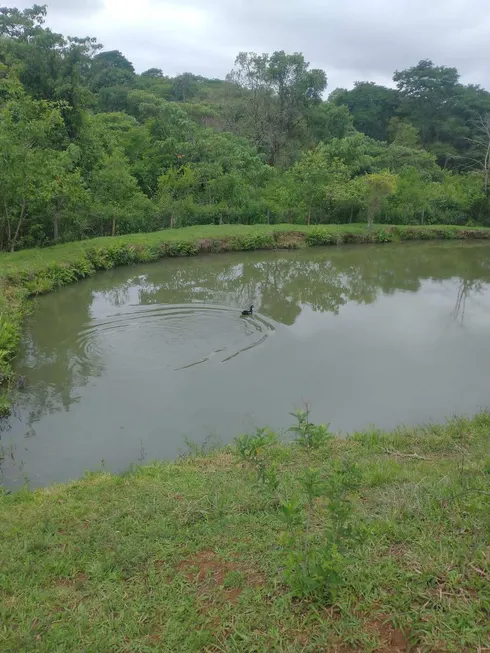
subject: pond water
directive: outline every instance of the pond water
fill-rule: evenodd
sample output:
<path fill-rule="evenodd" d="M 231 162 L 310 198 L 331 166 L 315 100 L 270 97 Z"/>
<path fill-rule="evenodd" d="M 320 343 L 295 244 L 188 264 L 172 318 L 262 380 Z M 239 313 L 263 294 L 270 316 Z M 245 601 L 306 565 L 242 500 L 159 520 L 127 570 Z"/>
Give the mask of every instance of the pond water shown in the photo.
<path fill-rule="evenodd" d="M 26 329 L 16 371 L 25 377 L 25 388 L 18 393 L 14 413 L 0 433 L 4 459 L 0 465 L 4 486 L 15 487 L 27 482 L 33 487 L 79 477 L 86 470 L 108 469 L 117 473 L 142 460 L 171 459 L 186 449 L 185 438 L 200 444 L 211 437 L 224 443 L 258 426 L 287 427 L 292 422 L 288 413 L 309 401 L 314 421 L 330 422 L 333 429 L 349 431 L 375 425 L 384 428 L 444 419 L 454 414 L 471 414 L 489 404 L 490 374 L 490 245 L 430 243 L 227 254 L 170 260 L 102 273 L 39 299 Z M 257 310 L 253 317 L 241 317 L 240 310 L 254 304 Z"/>

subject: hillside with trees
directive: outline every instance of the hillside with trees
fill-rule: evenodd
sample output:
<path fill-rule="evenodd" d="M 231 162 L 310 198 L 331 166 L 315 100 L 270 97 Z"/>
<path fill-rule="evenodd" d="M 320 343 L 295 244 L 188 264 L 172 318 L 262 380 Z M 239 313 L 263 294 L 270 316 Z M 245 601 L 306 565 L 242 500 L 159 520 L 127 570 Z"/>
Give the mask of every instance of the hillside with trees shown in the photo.
<path fill-rule="evenodd" d="M 138 74 L 131 63 L 120 51 L 105 51 L 95 38 L 66 37 L 45 27 L 46 7 L 35 5 L 31 9 L 0 8 L 0 250 L 12 250 L 98 236 L 147 231 L 198 224 L 291 222 L 301 224 L 372 222 L 407 224 L 490 224 L 489 182 L 490 166 L 490 93 L 479 86 L 462 84 L 457 70 L 425 60 L 409 69 L 393 73 L 394 88 L 386 88 L 367 81 L 357 82 L 352 90 L 336 89 L 327 96 L 327 72 L 311 68 L 301 53 L 275 52 L 271 54 L 240 53 L 225 80 L 209 79 L 187 72 L 172 78 L 156 67 Z"/>

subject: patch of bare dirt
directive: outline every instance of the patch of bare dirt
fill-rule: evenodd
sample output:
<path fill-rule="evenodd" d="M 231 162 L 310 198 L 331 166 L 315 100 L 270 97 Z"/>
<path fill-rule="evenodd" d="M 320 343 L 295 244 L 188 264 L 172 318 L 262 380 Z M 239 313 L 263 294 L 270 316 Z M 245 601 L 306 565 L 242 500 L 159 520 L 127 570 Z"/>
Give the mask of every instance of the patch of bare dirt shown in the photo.
<path fill-rule="evenodd" d="M 55 583 L 57 587 L 61 587 L 72 588 L 84 583 L 88 580 L 87 574 L 81 573 L 77 573 L 74 577 L 70 578 L 58 579 Z"/>
<path fill-rule="evenodd" d="M 197 582 L 200 596 L 206 596 L 207 610 L 212 605 L 226 601 L 235 605 L 245 586 L 254 587 L 263 585 L 263 577 L 257 572 L 241 569 L 238 563 L 220 559 L 213 550 L 203 550 L 181 562 L 178 567 L 179 571 L 183 572 L 189 582 Z M 243 578 L 243 585 L 236 587 L 225 587 L 225 582 L 227 575 L 234 571 L 240 572 Z"/>
<path fill-rule="evenodd" d="M 386 619 L 381 616 L 376 620 L 366 624 L 366 630 L 377 634 L 381 641 L 380 648 L 377 650 L 381 653 L 408 653 L 412 650 L 408 640 L 401 629 L 392 627 L 394 626 Z"/>

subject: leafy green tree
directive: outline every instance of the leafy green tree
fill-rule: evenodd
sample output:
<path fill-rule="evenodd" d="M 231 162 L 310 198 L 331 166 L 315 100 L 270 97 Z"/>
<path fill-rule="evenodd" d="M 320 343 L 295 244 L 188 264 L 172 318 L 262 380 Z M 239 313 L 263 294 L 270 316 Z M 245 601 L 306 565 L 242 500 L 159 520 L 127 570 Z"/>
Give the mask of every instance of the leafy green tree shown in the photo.
<path fill-rule="evenodd" d="M 294 188 L 298 204 L 306 213 L 306 224 L 311 224 L 312 214 L 320 215 L 325 212 L 328 186 L 334 194 L 333 188 L 342 183 L 348 183 L 348 168 L 337 159 L 330 159 L 324 145 L 320 144 L 316 149 L 306 152 L 303 156 L 291 169 L 288 175 Z"/>
<path fill-rule="evenodd" d="M 131 86 L 135 80 L 135 72 L 132 63 L 120 52 L 115 50 L 113 51 L 101 52 L 93 57 L 90 75 L 90 84 L 91 88 L 94 92 L 98 92 L 104 87 Z"/>
<path fill-rule="evenodd" d="M 196 95 L 198 91 L 198 83 L 201 78 L 188 72 L 187 72 L 175 77 L 172 81 L 172 95 L 175 100 L 186 103 Z"/>
<path fill-rule="evenodd" d="M 368 226 L 371 227 L 375 219 L 381 210 L 384 200 L 395 192 L 397 184 L 397 176 L 388 171 L 373 173 L 365 176 L 361 178 L 364 188 L 364 193 L 367 209 Z"/>
<path fill-rule="evenodd" d="M 344 138 L 348 135 L 354 133 L 353 118 L 347 107 L 342 105 L 338 106 L 330 102 L 321 102 L 311 107 L 307 115 L 307 124 L 310 137 L 312 141 L 316 144 L 321 141 L 327 141 L 336 138 L 340 139 Z"/>
<path fill-rule="evenodd" d="M 396 192 L 390 197 L 388 214 L 390 219 L 386 221 L 392 221 L 400 223 L 415 223 L 424 224 L 432 221 L 435 203 L 438 197 L 438 188 L 441 185 L 432 181 L 415 167 L 411 166 L 406 166 L 397 176 Z"/>
<path fill-rule="evenodd" d="M 444 66 L 435 66 L 431 60 L 422 60 L 414 67 L 401 71 L 396 71 L 392 78 L 396 82 L 400 98 L 400 111 L 402 115 L 407 116 L 412 124 L 419 129 L 423 144 L 427 144 L 438 140 L 439 133 L 442 123 L 449 117 L 451 108 L 457 100 L 459 83 L 459 75 L 457 69 Z"/>
<path fill-rule="evenodd" d="M 419 131 L 415 127 L 405 120 L 403 120 L 398 117 L 393 117 L 390 121 L 388 127 L 388 138 L 390 142 L 396 145 L 399 145 L 413 149 L 417 149 L 421 147 Z"/>
<path fill-rule="evenodd" d="M 251 138 L 266 155 L 271 164 L 281 163 L 281 156 L 287 144 L 298 137 L 309 109 L 320 101 L 327 84 L 326 74 L 320 70 L 311 69 L 301 53 L 287 54 L 283 51 L 276 51 L 272 55 L 241 52 L 237 57 L 234 68 L 226 79 L 240 89 L 243 93 L 238 97 L 240 121 L 244 134 Z"/>
<path fill-rule="evenodd" d="M 52 224 L 52 231 L 47 224 L 44 228 L 44 232 L 49 234 L 54 243 L 70 234 L 73 239 L 79 237 L 83 230 L 78 222 L 80 218 L 84 221 L 82 210 L 86 214 L 90 209 L 90 196 L 85 187 L 80 171 L 76 166 L 79 156 L 78 148 L 71 146 L 65 152 L 52 151 L 45 157 L 43 166 L 44 182 L 40 196 L 40 206 L 33 205 L 33 209 L 41 214 L 46 213 Z"/>
<path fill-rule="evenodd" d="M 1 243 L 12 251 L 16 248 L 26 230 L 34 219 L 32 209 L 43 200 L 49 200 L 49 189 L 53 182 L 53 168 L 45 165 L 46 159 L 52 159 L 56 153 L 51 147 L 51 142 L 63 122 L 59 109 L 49 103 L 32 100 L 26 97 L 16 100 L 12 100 L 0 109 L 0 194 L 2 201 Z"/>
<path fill-rule="evenodd" d="M 100 230 L 100 235 L 116 235 L 118 218 L 124 215 L 128 205 L 136 198 L 140 198 L 142 194 L 138 187 L 137 180 L 131 175 L 129 162 L 120 150 L 116 149 L 112 154 L 105 156 L 101 166 L 93 175 L 91 187 L 97 212 L 101 219 Z M 110 223 L 110 230 L 107 228 Z"/>
<path fill-rule="evenodd" d="M 41 28 L 45 21 L 47 13 L 47 6 L 34 4 L 33 6 L 22 11 L 16 8 L 0 7 L 0 36 L 2 36 L 19 41 L 26 41 Z"/>
<path fill-rule="evenodd" d="M 157 68 L 151 68 L 141 73 L 141 76 L 146 77 L 153 79 L 160 79 L 164 77 L 163 72 L 161 69 Z"/>
<path fill-rule="evenodd" d="M 346 106 L 353 118 L 354 128 L 372 138 L 383 141 L 388 140 L 388 130 L 391 119 L 396 116 L 399 105 L 399 93 L 395 90 L 384 87 L 371 82 L 356 82 L 352 90 L 336 89 L 330 96 L 330 101 L 337 106 Z"/>

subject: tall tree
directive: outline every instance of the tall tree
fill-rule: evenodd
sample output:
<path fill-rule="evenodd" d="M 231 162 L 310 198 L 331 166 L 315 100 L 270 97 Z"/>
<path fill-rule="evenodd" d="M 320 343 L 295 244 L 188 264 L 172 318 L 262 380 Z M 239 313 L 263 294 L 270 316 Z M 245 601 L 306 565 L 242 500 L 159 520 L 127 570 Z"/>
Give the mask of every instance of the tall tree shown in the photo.
<path fill-rule="evenodd" d="M 226 79 L 244 91 L 240 97 L 241 107 L 239 114 L 246 133 L 265 152 L 271 165 L 280 162 L 285 147 L 298 137 L 309 109 L 320 101 L 327 84 L 326 74 L 322 70 L 310 69 L 302 54 L 297 53 L 290 55 L 278 50 L 271 55 L 241 52 L 237 57 L 234 68 Z"/>
<path fill-rule="evenodd" d="M 387 170 L 383 172 L 370 174 L 360 179 L 364 186 L 364 192 L 367 209 L 368 226 L 371 227 L 375 219 L 381 210 L 384 200 L 395 192 L 397 183 L 397 177 Z"/>
<path fill-rule="evenodd" d="M 338 106 L 346 106 L 352 115 L 354 127 L 359 131 L 374 139 L 381 140 L 388 140 L 388 130 L 391 119 L 396 115 L 399 104 L 399 95 L 396 90 L 384 87 L 371 82 L 356 82 L 352 90 L 336 89 L 330 96 L 330 101 Z"/>
<path fill-rule="evenodd" d="M 125 85 L 131 85 L 135 79 L 135 71 L 132 63 L 120 52 L 115 50 L 98 53 L 92 60 L 91 77 L 91 89 L 96 92 L 105 87 L 111 87 Z"/>
<path fill-rule="evenodd" d="M 444 139 L 445 124 L 450 120 L 453 111 L 458 101 L 460 88 L 458 70 L 454 68 L 443 66 L 435 66 L 431 60 L 422 60 L 414 67 L 394 73 L 393 79 L 396 83 L 400 97 L 400 114 L 408 119 L 418 130 L 420 134 L 422 145 L 428 146 Z"/>

